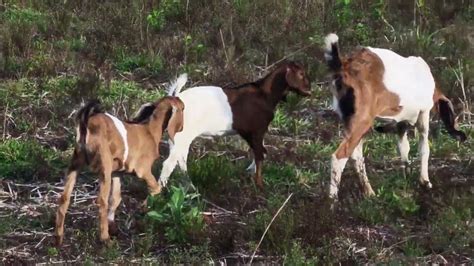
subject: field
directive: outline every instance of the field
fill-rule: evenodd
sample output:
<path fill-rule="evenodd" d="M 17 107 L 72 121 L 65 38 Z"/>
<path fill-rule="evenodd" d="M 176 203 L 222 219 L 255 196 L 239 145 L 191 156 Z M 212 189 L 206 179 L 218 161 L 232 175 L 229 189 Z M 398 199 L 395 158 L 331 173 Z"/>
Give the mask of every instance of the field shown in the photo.
<path fill-rule="evenodd" d="M 466 0 L 439 1 L 277 0 L 186 1 L 182 0 L 141 1 L 13 1 L 0 1 L 0 260 L 2 264 L 67 262 L 85 264 L 104 263 L 241 263 L 258 262 L 296 265 L 342 263 L 473 263 L 474 257 L 474 57 L 474 3 Z M 133 176 L 123 175 L 123 201 L 118 210 L 112 244 L 107 246 L 99 242 L 96 197 L 98 189 L 97 177 L 86 171 L 80 175 L 66 220 L 65 242 L 62 247 L 55 247 L 53 234 L 57 199 L 62 190 L 62 179 L 72 153 L 75 138 L 74 114 L 84 101 L 98 97 L 110 113 L 129 119 L 140 105 L 163 96 L 168 82 L 184 71 L 190 75 L 188 86 L 208 84 L 230 86 L 258 79 L 284 58 L 304 63 L 312 84 L 312 96 L 304 98 L 292 94 L 279 106 L 265 139 L 268 154 L 264 162 L 265 191 L 257 189 L 246 169 L 252 159 L 247 143 L 237 136 L 197 140 L 192 144 L 187 173 L 175 171 L 166 190 L 158 196 L 148 197 L 145 183 Z M 404 55 L 421 55 L 429 64 L 443 91 L 453 101 L 460 129 L 468 135 L 467 142 L 459 143 L 447 134 L 437 115 L 433 113 L 430 131 L 430 178 L 434 186 L 430 191 L 419 186 L 418 133 L 410 130 L 410 171 L 404 177 L 396 148 L 396 136 L 372 132 L 368 134 L 364 151 L 368 174 L 377 196 L 364 199 L 355 171 L 349 162 L 342 179 L 339 204 L 331 210 L 327 194 L 330 157 L 343 137 L 342 124 L 331 109 L 330 76 L 326 69 L 321 48 L 324 35 L 337 31 L 344 54 L 358 45 L 390 48 Z M 162 162 L 168 155 L 167 143 L 162 141 L 161 157 L 154 168 L 155 176 L 159 176 Z M 148 203 L 146 211 L 140 205 L 146 198 Z"/>

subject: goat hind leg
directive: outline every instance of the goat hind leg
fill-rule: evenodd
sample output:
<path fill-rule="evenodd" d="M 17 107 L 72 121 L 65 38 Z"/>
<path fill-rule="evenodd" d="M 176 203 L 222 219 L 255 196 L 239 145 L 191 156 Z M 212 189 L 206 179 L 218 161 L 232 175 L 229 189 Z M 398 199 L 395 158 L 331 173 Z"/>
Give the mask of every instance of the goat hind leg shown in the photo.
<path fill-rule="evenodd" d="M 77 176 L 84 163 L 83 153 L 82 155 L 76 147 L 74 152 L 73 157 L 66 176 L 66 181 L 63 193 L 58 201 L 59 205 L 57 211 L 56 217 L 55 228 L 56 243 L 59 247 L 63 242 L 64 232 L 64 226 L 65 216 L 67 212 L 70 202 L 70 198 L 74 185 L 75 185 Z"/>
<path fill-rule="evenodd" d="M 114 219 L 115 219 L 115 213 L 122 199 L 121 196 L 121 184 L 120 177 L 113 177 L 112 180 L 112 185 L 110 194 L 109 199 L 108 221 L 109 223 L 109 231 L 114 234 L 116 233 L 117 229 Z"/>

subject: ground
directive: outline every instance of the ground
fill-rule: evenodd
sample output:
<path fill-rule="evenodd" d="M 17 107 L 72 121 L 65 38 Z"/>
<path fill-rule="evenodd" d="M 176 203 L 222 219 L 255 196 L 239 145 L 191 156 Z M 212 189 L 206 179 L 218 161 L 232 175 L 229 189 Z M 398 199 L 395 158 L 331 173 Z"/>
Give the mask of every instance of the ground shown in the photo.
<path fill-rule="evenodd" d="M 474 70 L 472 34 L 473 6 L 467 1 L 443 1 L 443 5 L 415 0 L 416 6 L 406 5 L 404 1 L 211 1 L 203 8 L 198 1 L 161 0 L 147 1 L 78 4 L 74 1 L 51 3 L 15 1 L 0 5 L 0 78 L 0 260 L 6 264 L 22 263 L 63 262 L 91 264 L 99 262 L 118 263 L 168 262 L 173 263 L 240 263 L 259 262 L 296 264 L 363 263 L 472 263 L 474 255 L 474 136 L 472 111 Z M 121 118 L 129 118 L 140 105 L 163 96 L 166 83 L 181 72 L 189 72 L 190 85 L 213 84 L 227 86 L 257 79 L 267 73 L 274 63 L 286 58 L 303 62 L 312 83 L 312 96 L 304 98 L 291 94 L 278 108 L 265 140 L 268 155 L 264 162 L 265 191 L 257 189 L 246 169 L 252 160 L 248 147 L 238 136 L 196 140 L 191 148 L 187 174 L 175 170 L 166 191 L 150 198 L 142 181 L 133 176 L 123 176 L 123 201 L 118 210 L 112 240 L 109 246 L 99 243 L 96 198 L 98 189 L 96 176 L 86 171 L 80 175 L 66 219 L 65 242 L 62 247 L 55 247 L 53 234 L 57 199 L 62 190 L 62 179 L 72 152 L 74 137 L 74 113 L 84 100 L 99 97 L 107 110 Z M 356 175 L 350 162 L 344 172 L 338 202 L 333 208 L 327 197 L 330 156 L 342 139 L 342 124 L 331 109 L 330 77 L 322 60 L 322 38 L 333 30 L 339 34 L 343 54 L 359 44 L 391 48 L 405 55 L 421 55 L 427 61 L 443 90 L 453 101 L 460 129 L 468 135 L 468 141 L 460 143 L 449 137 L 434 111 L 431 120 L 429 174 L 434 187 L 429 190 L 419 186 L 418 136 L 415 130 L 410 131 L 411 163 L 407 177 L 401 171 L 395 136 L 369 132 L 364 150 L 369 178 L 376 193 L 374 197 L 364 199 Z M 160 159 L 153 169 L 157 177 L 169 149 L 163 139 Z M 258 10 L 271 10 L 264 17 Z M 146 198 L 147 208 L 140 206 Z"/>

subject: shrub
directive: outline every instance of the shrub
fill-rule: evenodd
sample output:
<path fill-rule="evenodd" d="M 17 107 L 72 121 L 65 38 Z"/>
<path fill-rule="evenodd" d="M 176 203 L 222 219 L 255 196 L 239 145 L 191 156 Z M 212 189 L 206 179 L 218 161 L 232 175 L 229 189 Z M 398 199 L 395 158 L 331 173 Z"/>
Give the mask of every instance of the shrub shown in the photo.
<path fill-rule="evenodd" d="M 183 6 L 182 1 L 178 0 L 161 0 L 159 8 L 152 11 L 147 17 L 147 21 L 150 26 L 155 29 L 159 30 L 163 29 L 166 24 L 168 19 L 172 17 L 175 17 L 181 14 L 183 10 Z"/>
<path fill-rule="evenodd" d="M 203 217 L 201 214 L 202 206 L 199 200 L 200 195 L 196 193 L 188 193 L 181 188 L 172 186 L 170 189 L 170 193 L 165 197 L 158 195 L 157 196 L 148 198 L 148 205 L 149 211 L 147 214 L 147 218 L 155 225 L 158 230 L 163 230 L 166 238 L 168 242 L 173 243 L 184 244 L 200 233 L 201 233 L 204 227 Z"/>
<path fill-rule="evenodd" d="M 58 176 L 66 166 L 64 162 L 60 157 L 58 153 L 51 149 L 45 148 L 38 143 L 32 140 L 28 141 L 22 140 L 7 140 L 0 144 L 0 180 L 1 178 L 20 180 L 25 182 L 34 181 L 39 179 L 56 180 Z"/>

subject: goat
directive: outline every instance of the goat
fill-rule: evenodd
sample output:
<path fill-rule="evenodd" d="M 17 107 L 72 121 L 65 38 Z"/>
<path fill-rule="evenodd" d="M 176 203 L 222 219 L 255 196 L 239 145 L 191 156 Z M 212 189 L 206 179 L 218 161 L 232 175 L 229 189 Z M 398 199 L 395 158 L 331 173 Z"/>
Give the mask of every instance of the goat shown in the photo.
<path fill-rule="evenodd" d="M 91 101 L 77 112 L 77 133 L 75 149 L 68 169 L 63 193 L 59 200 L 59 206 L 57 211 L 55 232 L 57 244 L 61 245 L 63 241 L 65 216 L 70 202 L 70 197 L 78 174 L 83 166 L 88 165 L 91 171 L 99 174 L 99 183 L 100 187 L 98 199 L 100 226 L 100 240 L 109 241 L 109 223 L 113 224 L 115 212 L 121 200 L 120 181 L 118 177 L 112 178 L 112 174 L 117 171 L 134 172 L 140 178 L 145 180 L 151 195 L 159 194 L 161 187 L 156 180 L 151 170 L 153 163 L 159 156 L 159 144 L 165 127 L 171 139 L 183 128 L 183 115 L 184 105 L 178 98 L 167 96 L 152 104 L 147 105 L 139 111 L 138 118 L 133 121 L 123 122 L 108 113 L 104 113 L 98 101 Z"/>
<path fill-rule="evenodd" d="M 173 145 L 171 145 L 169 157 L 164 161 L 160 179 L 162 186 L 166 186 L 167 180 L 178 163 L 183 172 L 187 172 L 187 158 L 191 142 L 198 136 L 209 136 L 239 134 L 249 145 L 253 151 L 254 156 L 255 174 L 254 179 L 258 188 L 263 189 L 262 164 L 266 150 L 263 145 L 263 138 L 274 115 L 275 108 L 280 101 L 284 100 L 287 94 L 292 91 L 304 96 L 310 95 L 310 83 L 302 66 L 293 62 L 285 62 L 276 67 L 273 71 L 261 79 L 254 82 L 248 83 L 232 88 L 224 88 L 213 86 L 203 86 L 190 88 L 181 93 L 178 89 L 174 94 L 183 101 L 186 107 L 184 114 L 184 126 L 183 131 L 176 134 Z"/>
<path fill-rule="evenodd" d="M 346 58 L 341 59 L 339 55 L 338 38 L 337 34 L 329 34 L 325 39 L 325 58 L 328 65 L 333 74 L 334 84 L 332 88 L 334 108 L 344 122 L 345 130 L 345 137 L 331 158 L 331 176 L 329 194 L 332 199 L 337 199 L 338 188 L 343 170 L 349 157 L 354 160 L 356 171 L 362 184 L 366 196 L 375 195 L 367 177 L 363 154 L 363 138 L 373 124 L 375 119 L 383 119 L 396 122 L 399 136 L 398 149 L 401 159 L 406 165 L 408 161 L 409 145 L 407 137 L 407 125 L 415 125 L 420 133 L 419 142 L 419 151 L 421 163 L 420 170 L 420 183 L 428 188 L 432 187 L 428 174 L 428 165 L 429 151 L 428 136 L 430 111 L 435 105 L 449 133 L 458 140 L 462 141 L 466 140 L 466 135 L 455 128 L 455 116 L 451 101 L 441 92 L 432 75 L 428 64 L 420 57 L 403 57 L 390 50 L 378 48 L 366 47 L 357 50 L 351 55 Z M 384 127 L 380 127 L 378 131 L 384 131 Z"/>

